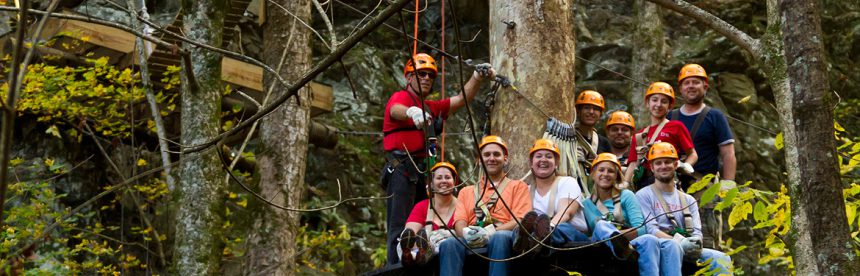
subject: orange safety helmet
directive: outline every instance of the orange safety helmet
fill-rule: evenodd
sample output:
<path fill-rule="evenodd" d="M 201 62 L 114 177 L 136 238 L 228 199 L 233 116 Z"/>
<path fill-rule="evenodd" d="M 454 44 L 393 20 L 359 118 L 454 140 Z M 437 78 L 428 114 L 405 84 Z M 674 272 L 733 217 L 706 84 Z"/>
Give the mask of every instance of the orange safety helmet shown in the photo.
<path fill-rule="evenodd" d="M 547 150 L 551 151 L 556 154 L 557 159 L 560 155 L 560 152 L 557 146 L 552 140 L 546 139 L 539 139 L 535 141 L 533 146 L 530 150 L 529 154 L 530 158 L 533 154 L 533 153 L 539 150 Z"/>
<path fill-rule="evenodd" d="M 650 85 L 646 91 L 645 98 L 646 103 L 649 97 L 654 94 L 660 94 L 668 96 L 670 99 L 670 109 L 674 104 L 675 100 L 674 91 L 671 85 L 667 83 L 663 82 L 655 82 Z"/>
<path fill-rule="evenodd" d="M 457 182 L 456 180 L 458 177 L 458 173 L 456 169 L 452 163 L 442 161 L 435 164 L 430 170 L 431 174 L 436 170 L 443 167 L 448 169 L 452 172 L 454 179 L 455 177 L 455 182 Z"/>
<path fill-rule="evenodd" d="M 484 137 L 483 137 L 479 146 L 479 150 L 481 150 L 487 145 L 492 143 L 497 144 L 503 149 L 505 155 L 509 154 L 508 153 L 508 149 L 506 144 L 502 138 L 498 136 L 494 135 L 489 135 Z"/>
<path fill-rule="evenodd" d="M 707 73 L 704 68 L 697 64 L 688 64 L 683 66 L 680 71 L 678 76 L 678 80 L 679 84 L 684 79 L 690 77 L 699 77 L 703 78 L 707 83 L 708 79 Z"/>
<path fill-rule="evenodd" d="M 575 106 L 583 105 L 588 104 L 594 105 L 600 107 L 601 111 L 605 111 L 604 100 L 601 94 L 596 91 L 592 90 L 584 90 L 578 95 L 575 101 Z"/>
<path fill-rule="evenodd" d="M 438 72 L 435 59 L 429 55 L 425 53 L 419 53 L 415 55 L 410 59 L 408 59 L 404 68 L 404 75 L 406 75 L 417 70 L 428 69 L 433 71 L 434 77 Z M 413 66 L 413 59 L 418 66 Z"/>
<path fill-rule="evenodd" d="M 679 159 L 678 153 L 673 145 L 669 143 L 665 142 L 657 142 L 651 146 L 648 152 L 647 157 L 647 161 L 652 161 L 659 158 L 668 158 Z"/>
<path fill-rule="evenodd" d="M 624 111 L 619 110 L 611 113 L 605 127 L 608 129 L 611 125 L 619 124 L 624 125 L 629 127 L 633 130 L 635 130 L 635 121 L 632 115 Z"/>
<path fill-rule="evenodd" d="M 592 170 L 591 168 L 592 173 L 593 173 L 598 164 L 602 162 L 609 162 L 613 163 L 616 167 L 620 177 L 621 171 L 621 165 L 617 158 L 618 157 L 614 154 L 604 152 L 606 153 L 600 153 L 592 162 Z"/>

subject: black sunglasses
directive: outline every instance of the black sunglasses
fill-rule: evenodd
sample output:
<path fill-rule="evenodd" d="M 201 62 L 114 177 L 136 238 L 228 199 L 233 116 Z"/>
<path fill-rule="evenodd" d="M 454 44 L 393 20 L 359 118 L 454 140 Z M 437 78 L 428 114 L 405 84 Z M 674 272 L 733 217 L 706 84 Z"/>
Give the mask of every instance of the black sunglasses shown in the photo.
<path fill-rule="evenodd" d="M 416 74 L 418 77 L 425 78 L 435 78 L 436 76 L 433 72 L 423 71 L 417 71 Z"/>

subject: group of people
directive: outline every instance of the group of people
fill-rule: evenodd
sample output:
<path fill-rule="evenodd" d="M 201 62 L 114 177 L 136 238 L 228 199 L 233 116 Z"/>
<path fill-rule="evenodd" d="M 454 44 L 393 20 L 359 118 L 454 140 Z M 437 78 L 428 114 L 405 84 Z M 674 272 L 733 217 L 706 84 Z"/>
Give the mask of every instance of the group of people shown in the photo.
<path fill-rule="evenodd" d="M 456 166 L 447 162 L 437 162 L 429 169 L 430 183 L 426 183 L 422 174 L 426 167 L 425 131 L 432 131 L 436 124 L 474 98 L 482 82 L 495 77 L 495 70 L 488 64 L 479 64 L 461 95 L 439 100 L 422 100 L 430 91 L 438 71 L 434 59 L 426 54 L 417 54 L 408 61 L 404 69 L 407 86 L 392 95 L 386 107 L 383 129 L 386 160 L 381 182 L 390 197 L 387 202 L 388 264 L 421 265 L 438 255 L 441 275 L 461 275 L 465 255 L 470 248 L 487 247 L 487 258 L 502 260 L 524 253 L 534 254 L 546 248 L 563 247 L 573 242 L 604 242 L 618 259 L 636 258 L 641 275 L 680 275 L 682 261 L 707 263 L 721 274 L 731 274 L 731 259 L 719 250 L 721 227 L 720 214 L 714 212 L 712 203 L 699 210 L 696 197 L 683 192 L 692 182 L 708 174 L 717 174 L 723 188 L 733 185 L 736 164 L 733 145 L 734 140 L 724 114 L 702 103 L 708 88 L 708 76 L 702 66 L 690 64 L 683 67 L 677 80 L 686 103 L 677 110 L 671 110 L 675 101 L 674 90 L 671 85 L 661 82 L 652 83 L 645 92 L 645 100 L 652 124 L 635 133 L 635 119 L 628 112 L 618 111 L 611 113 L 605 125 L 606 136 L 599 135 L 596 128 L 605 110 L 603 95 L 593 90 L 581 91 L 576 98 L 577 153 L 586 172 L 577 178 L 558 174 L 562 153 L 552 139 L 536 139 L 529 152 L 530 174 L 519 181 L 507 175 L 508 146 L 502 137 L 492 135 L 484 136 L 479 145 L 481 176 L 475 185 L 462 186 Z M 507 275 L 509 261 L 492 261 L 489 269 L 490 275 Z"/>

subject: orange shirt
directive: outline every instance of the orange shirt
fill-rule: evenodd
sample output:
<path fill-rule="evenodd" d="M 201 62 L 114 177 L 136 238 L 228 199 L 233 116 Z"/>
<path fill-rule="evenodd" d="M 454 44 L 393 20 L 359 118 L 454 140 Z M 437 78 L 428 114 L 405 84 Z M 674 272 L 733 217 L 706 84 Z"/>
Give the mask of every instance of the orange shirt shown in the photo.
<path fill-rule="evenodd" d="M 505 223 L 512 220 L 515 215 L 519 219 L 523 218 L 526 213 L 532 210 L 532 203 L 530 198 L 528 185 L 524 182 L 517 180 L 510 180 L 510 182 L 501 193 L 501 197 L 497 202 L 494 207 L 489 210 L 495 223 Z M 477 225 L 477 219 L 475 213 L 475 195 L 474 190 L 476 186 L 472 185 L 466 187 L 459 192 L 454 218 L 455 222 L 461 220 L 465 221 L 470 225 Z M 494 188 L 491 184 L 484 193 L 482 198 L 483 202 L 488 202 L 491 196 L 495 193 Z M 509 212 L 502 203 L 503 198 L 513 213 Z M 482 190 L 484 185 L 483 178 L 479 183 Z"/>

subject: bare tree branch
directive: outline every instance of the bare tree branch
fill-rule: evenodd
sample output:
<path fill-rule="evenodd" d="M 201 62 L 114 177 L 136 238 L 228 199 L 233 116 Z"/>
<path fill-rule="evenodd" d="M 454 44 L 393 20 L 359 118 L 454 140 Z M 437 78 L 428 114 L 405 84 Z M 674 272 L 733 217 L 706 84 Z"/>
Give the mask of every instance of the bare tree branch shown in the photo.
<path fill-rule="evenodd" d="M 646 0 L 687 16 L 708 27 L 716 31 L 757 57 L 760 56 L 760 44 L 759 40 L 752 37 L 716 16 L 702 9 L 683 0 Z"/>
<path fill-rule="evenodd" d="M 240 123 L 235 127 L 225 132 L 220 134 L 210 141 L 197 145 L 192 145 L 182 151 L 186 153 L 198 152 L 215 145 L 221 140 L 226 137 L 232 136 L 246 128 L 250 127 L 253 123 L 277 109 L 281 105 L 293 96 L 297 95 L 298 91 L 319 74 L 336 62 L 361 40 L 409 2 L 409 0 L 398 0 L 384 10 L 376 17 L 354 35 L 344 40 L 340 46 L 314 67 L 311 71 L 307 73 L 299 80 L 288 87 L 287 93 L 273 101 L 273 103 L 260 110 L 248 119 Z"/>

